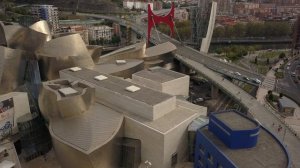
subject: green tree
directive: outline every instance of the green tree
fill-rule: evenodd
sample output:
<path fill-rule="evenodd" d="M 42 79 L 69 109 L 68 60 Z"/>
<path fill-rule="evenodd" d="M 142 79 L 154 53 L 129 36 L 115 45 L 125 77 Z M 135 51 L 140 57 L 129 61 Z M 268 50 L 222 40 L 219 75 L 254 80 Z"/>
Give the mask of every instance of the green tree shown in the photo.
<path fill-rule="evenodd" d="M 226 26 L 225 29 L 225 37 L 230 38 L 234 36 L 234 30 L 232 26 Z"/>
<path fill-rule="evenodd" d="M 245 25 L 241 23 L 238 23 L 233 26 L 233 31 L 234 37 L 244 37 L 246 32 L 246 26 Z"/>
<path fill-rule="evenodd" d="M 224 27 L 217 27 L 214 29 L 213 36 L 215 38 L 220 38 L 224 37 L 225 33 L 225 31 Z"/>
<path fill-rule="evenodd" d="M 279 58 L 282 59 L 286 57 L 285 53 L 281 52 L 283 53 L 280 53 Z"/>

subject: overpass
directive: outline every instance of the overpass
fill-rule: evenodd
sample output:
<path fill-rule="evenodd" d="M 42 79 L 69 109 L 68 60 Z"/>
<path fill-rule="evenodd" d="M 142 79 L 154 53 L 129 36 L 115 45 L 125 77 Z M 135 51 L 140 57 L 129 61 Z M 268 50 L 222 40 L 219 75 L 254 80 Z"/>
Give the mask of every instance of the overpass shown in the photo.
<path fill-rule="evenodd" d="M 252 38 L 244 38 L 246 39 L 240 38 L 242 39 L 212 39 L 212 44 L 275 44 L 279 43 L 281 44 L 283 43 L 288 44 L 292 43 L 292 39 L 290 38 L 271 39 L 267 39 L 261 38 L 262 39 Z"/>
<path fill-rule="evenodd" d="M 240 88 L 216 73 L 209 68 L 229 71 L 238 72 L 250 78 L 255 78 L 262 80 L 264 77 L 258 74 L 244 69 L 235 65 L 219 61 L 218 59 L 209 56 L 192 48 L 185 46 L 180 42 L 163 34 L 161 34 L 160 38 L 154 36 L 149 40 L 154 44 L 158 44 L 166 42 L 172 42 L 178 49 L 174 52 L 176 60 L 177 59 L 188 67 L 194 70 L 208 79 L 216 86 L 235 100 L 241 103 L 244 107 L 248 109 L 248 114 L 253 116 L 256 119 L 264 126 L 269 129 L 278 136 L 281 136 L 287 146 L 292 158 L 292 167 L 300 167 L 300 152 L 297 150 L 300 149 L 300 140 L 296 133 L 279 118 L 274 111 L 259 103 L 256 99 Z M 141 23 L 141 18 L 135 20 L 135 24 L 131 23 L 132 28 L 135 32 L 144 36 L 146 35 L 145 31 L 147 30 L 146 24 Z M 80 14 L 85 15 L 92 17 L 112 20 L 126 27 L 127 21 L 122 20 L 113 16 L 107 16 L 92 14 Z M 273 125 L 282 125 L 284 134 L 280 134 L 274 131 Z"/>

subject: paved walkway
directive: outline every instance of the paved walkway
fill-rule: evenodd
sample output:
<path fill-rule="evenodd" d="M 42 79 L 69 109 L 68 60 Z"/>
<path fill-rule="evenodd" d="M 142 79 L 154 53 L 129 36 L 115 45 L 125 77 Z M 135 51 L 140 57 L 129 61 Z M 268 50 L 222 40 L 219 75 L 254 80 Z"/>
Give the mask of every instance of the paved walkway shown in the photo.
<path fill-rule="evenodd" d="M 276 112 L 261 104 L 256 99 L 240 88 L 216 73 L 206 67 L 202 64 L 198 62 L 196 58 L 189 56 L 185 56 L 185 57 L 176 54 L 176 58 L 205 77 L 209 79 L 212 83 L 220 88 L 224 92 L 229 95 L 234 99 L 239 102 L 244 106 L 248 108 L 248 112 L 255 118 L 264 126 L 276 135 L 277 135 L 279 139 L 283 140 L 285 145 L 286 145 L 291 156 L 292 164 L 292 168 L 300 168 L 300 151 L 299 153 L 300 145 L 300 139 L 296 135 L 276 114 Z M 273 129 L 277 126 L 281 126 L 282 130 L 278 132 L 277 129 Z"/>

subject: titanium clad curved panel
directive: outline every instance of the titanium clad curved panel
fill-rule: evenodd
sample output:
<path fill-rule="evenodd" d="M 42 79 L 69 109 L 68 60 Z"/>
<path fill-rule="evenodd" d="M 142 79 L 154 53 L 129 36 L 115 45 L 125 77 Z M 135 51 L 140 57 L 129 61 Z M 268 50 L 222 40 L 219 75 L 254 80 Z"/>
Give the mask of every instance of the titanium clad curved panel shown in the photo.
<path fill-rule="evenodd" d="M 143 59 L 143 58 L 145 54 L 146 47 L 146 43 L 145 42 L 141 42 L 130 46 L 127 46 L 123 48 L 116 50 L 107 54 L 101 56 L 99 62 L 97 63 L 102 63 L 112 61 L 119 59 Z"/>
<path fill-rule="evenodd" d="M 43 79 L 48 80 L 57 79 L 59 76 L 59 70 L 60 70 L 76 66 L 84 67 L 90 69 L 94 68 L 94 63 L 86 47 L 84 42 L 79 34 L 74 34 L 66 36 L 60 37 L 47 42 L 45 44 L 37 53 L 39 59 L 39 63 L 42 76 Z"/>
<path fill-rule="evenodd" d="M 40 20 L 42 21 L 39 21 L 30 26 L 29 28 L 36 31 L 47 35 L 46 41 L 50 41 L 52 39 L 50 29 L 47 22 L 44 20 Z"/>
<path fill-rule="evenodd" d="M 42 113 L 44 117 L 48 120 L 51 118 L 67 118 L 72 116 L 79 115 L 87 111 L 94 102 L 94 98 L 95 90 L 92 86 L 79 82 L 75 82 L 71 83 L 67 80 L 63 80 L 59 79 L 61 80 L 56 80 L 52 81 L 44 82 L 40 92 L 39 99 L 39 106 Z M 73 87 L 77 89 L 78 94 L 70 96 L 65 96 L 60 93 L 59 89 L 66 87 Z"/>
<path fill-rule="evenodd" d="M 26 56 L 26 52 L 22 51 L 23 50 L 12 49 L 1 46 L 0 47 L 0 94 L 11 92 L 21 85 L 24 84 L 25 64 L 26 64 L 25 61 L 24 57 Z"/>
<path fill-rule="evenodd" d="M 28 28 L 23 27 L 19 25 L 6 25 L 3 27 L 5 34 L 6 41 L 7 43 L 7 47 L 16 49 L 20 49 L 28 51 L 33 52 L 42 47 L 45 42 L 46 42 L 47 36 L 47 35 Z"/>
<path fill-rule="evenodd" d="M 94 62 L 95 63 L 99 62 L 100 57 L 102 53 L 103 48 L 102 46 L 92 45 L 88 45 L 87 48 Z"/>
<path fill-rule="evenodd" d="M 121 166 L 119 164 L 121 160 L 121 153 L 120 155 L 121 147 L 121 139 L 123 135 L 123 125 L 122 128 L 118 130 L 117 135 L 116 133 L 109 142 L 93 151 L 92 153 L 88 154 L 86 154 L 60 141 L 54 137 L 52 137 L 52 142 L 55 149 L 55 153 L 57 158 L 61 164 L 62 168 L 116 168 Z"/>

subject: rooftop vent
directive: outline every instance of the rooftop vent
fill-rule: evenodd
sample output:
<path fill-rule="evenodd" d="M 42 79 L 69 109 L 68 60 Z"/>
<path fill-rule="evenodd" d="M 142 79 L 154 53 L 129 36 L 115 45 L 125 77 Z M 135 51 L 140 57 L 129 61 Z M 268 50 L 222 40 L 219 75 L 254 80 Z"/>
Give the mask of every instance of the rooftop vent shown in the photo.
<path fill-rule="evenodd" d="M 66 87 L 66 88 L 59 89 L 58 91 L 65 96 L 70 96 L 76 94 L 78 91 L 70 87 Z"/>
<path fill-rule="evenodd" d="M 126 64 L 126 60 L 116 60 L 116 64 L 120 65 L 121 64 Z"/>
<path fill-rule="evenodd" d="M 103 75 L 98 75 L 100 76 L 96 76 L 93 78 L 99 81 L 101 81 L 107 79 L 107 77 Z"/>
<path fill-rule="evenodd" d="M 140 90 L 140 88 L 136 86 L 132 85 L 128 87 L 126 87 L 126 89 L 127 91 L 131 92 L 135 92 L 139 90 Z"/>
<path fill-rule="evenodd" d="M 73 67 L 69 69 L 74 72 L 82 70 L 82 68 L 78 67 Z"/>

